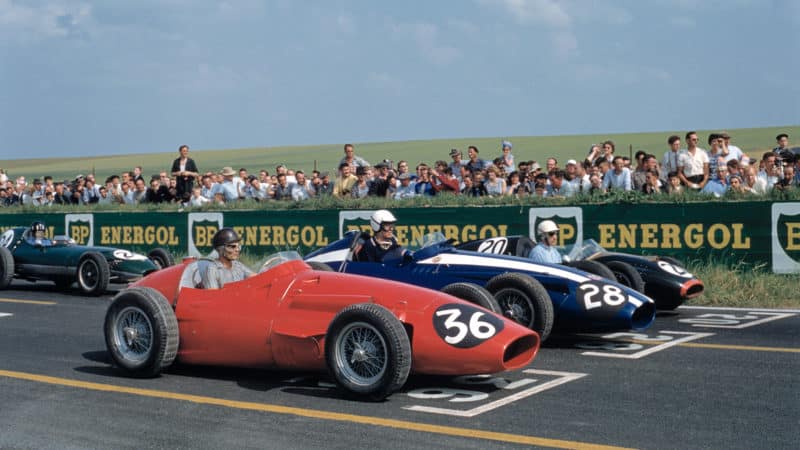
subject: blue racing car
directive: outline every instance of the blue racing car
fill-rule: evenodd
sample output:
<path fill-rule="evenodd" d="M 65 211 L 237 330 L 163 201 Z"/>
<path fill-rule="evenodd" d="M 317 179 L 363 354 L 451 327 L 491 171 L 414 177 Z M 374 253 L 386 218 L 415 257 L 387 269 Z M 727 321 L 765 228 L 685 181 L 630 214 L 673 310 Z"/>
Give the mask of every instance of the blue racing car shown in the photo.
<path fill-rule="evenodd" d="M 440 232 L 425 237 L 423 247 L 408 257 L 399 252 L 395 255 L 387 255 L 382 262 L 357 261 L 358 249 L 369 234 L 351 230 L 339 240 L 306 256 L 305 260 L 317 268 L 328 268 L 342 272 L 383 278 L 439 290 L 470 300 L 513 319 L 538 332 L 544 341 L 554 326 L 561 330 L 578 331 L 595 331 L 641 329 L 648 328 L 655 316 L 655 304 L 649 297 L 614 281 L 565 266 L 535 263 L 519 257 L 481 253 L 456 249 Z"/>

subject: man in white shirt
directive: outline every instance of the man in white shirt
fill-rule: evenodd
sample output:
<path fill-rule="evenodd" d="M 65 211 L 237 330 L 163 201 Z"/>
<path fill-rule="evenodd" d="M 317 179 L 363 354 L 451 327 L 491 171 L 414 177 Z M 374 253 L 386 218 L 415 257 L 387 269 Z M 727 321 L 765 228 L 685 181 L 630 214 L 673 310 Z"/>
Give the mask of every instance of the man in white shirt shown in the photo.
<path fill-rule="evenodd" d="M 705 150 L 697 146 L 698 140 L 697 132 L 691 131 L 686 134 L 687 150 L 683 151 L 679 160 L 679 176 L 683 184 L 689 188 L 696 191 L 702 190 L 709 179 L 709 158 Z"/>

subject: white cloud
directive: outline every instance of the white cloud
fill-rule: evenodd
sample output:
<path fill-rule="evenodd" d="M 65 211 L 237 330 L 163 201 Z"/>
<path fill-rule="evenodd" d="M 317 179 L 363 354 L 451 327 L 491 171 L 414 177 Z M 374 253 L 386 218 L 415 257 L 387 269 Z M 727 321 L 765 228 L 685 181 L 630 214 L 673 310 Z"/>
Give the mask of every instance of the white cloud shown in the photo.
<path fill-rule="evenodd" d="M 572 19 L 565 9 L 562 7 L 562 3 L 555 0 L 478 0 L 479 3 L 490 6 L 498 6 L 513 16 L 516 21 L 523 24 L 534 23 L 542 24 L 557 28 L 563 28 L 568 27 L 572 24 Z"/>
<path fill-rule="evenodd" d="M 480 4 L 491 7 L 499 8 L 512 16 L 515 21 L 522 25 L 541 25 L 545 26 L 553 53 L 559 60 L 565 60 L 577 53 L 578 47 L 578 41 L 573 30 L 574 17 L 567 9 L 568 3 L 554 0 L 475 0 Z"/>
<path fill-rule="evenodd" d="M 439 34 L 439 30 L 436 25 L 428 23 L 412 23 L 408 24 L 393 25 L 393 33 L 397 36 L 403 39 L 409 39 L 414 42 L 417 48 L 428 61 L 437 65 L 448 65 L 461 57 L 462 53 L 458 48 L 440 43 Z"/>

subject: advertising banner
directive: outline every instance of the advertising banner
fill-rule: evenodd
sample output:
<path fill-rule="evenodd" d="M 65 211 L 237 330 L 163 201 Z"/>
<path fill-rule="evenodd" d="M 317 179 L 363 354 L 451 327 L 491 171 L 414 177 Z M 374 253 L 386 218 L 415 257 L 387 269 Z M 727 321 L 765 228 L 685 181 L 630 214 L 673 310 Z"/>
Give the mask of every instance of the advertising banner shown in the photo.
<path fill-rule="evenodd" d="M 559 244 L 566 245 L 592 238 L 608 250 L 640 254 L 668 255 L 686 260 L 716 261 L 732 265 L 741 262 L 769 267 L 776 273 L 800 273 L 800 202 L 711 202 L 679 204 L 601 204 L 555 207 L 469 207 L 399 208 L 392 210 L 398 220 L 395 230 L 399 243 L 412 249 L 421 246 L 425 235 L 438 232 L 457 242 L 507 235 L 526 235 L 534 239 L 536 227 L 542 220 L 554 220 L 560 227 Z M 351 230 L 371 231 L 369 220 L 372 210 L 237 210 L 220 212 L 187 212 L 127 213 L 123 212 L 18 214 L 8 213 L 0 214 L 0 231 L 19 226 L 28 226 L 35 220 L 45 221 L 49 235 L 67 234 L 80 244 L 125 248 L 136 251 L 146 251 L 155 247 L 165 247 L 179 255 L 206 256 L 212 249 L 211 240 L 215 232 L 223 226 L 233 227 L 241 236 L 243 245 L 248 252 L 266 254 L 284 250 L 297 250 L 303 254 L 329 244 Z"/>

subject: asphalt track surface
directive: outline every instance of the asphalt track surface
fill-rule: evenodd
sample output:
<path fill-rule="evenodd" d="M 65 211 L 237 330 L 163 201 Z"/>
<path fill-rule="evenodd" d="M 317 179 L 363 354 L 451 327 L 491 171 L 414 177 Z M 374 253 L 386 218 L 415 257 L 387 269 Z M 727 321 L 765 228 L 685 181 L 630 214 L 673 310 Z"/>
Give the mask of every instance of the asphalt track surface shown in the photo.
<path fill-rule="evenodd" d="M 674 313 L 660 314 L 653 326 L 640 334 L 554 335 L 528 368 L 500 375 L 459 379 L 412 376 L 404 390 L 379 403 L 359 402 L 342 395 L 324 374 L 176 366 L 154 379 L 133 379 L 122 376 L 109 365 L 102 333 L 103 317 L 112 295 L 89 299 L 76 293 L 56 294 L 48 283 L 30 284 L 14 281 L 10 290 L 0 291 L 0 448 L 106 449 L 111 448 L 406 448 L 644 448 L 648 449 L 737 448 L 797 449 L 800 435 L 800 311 L 682 308 Z"/>

